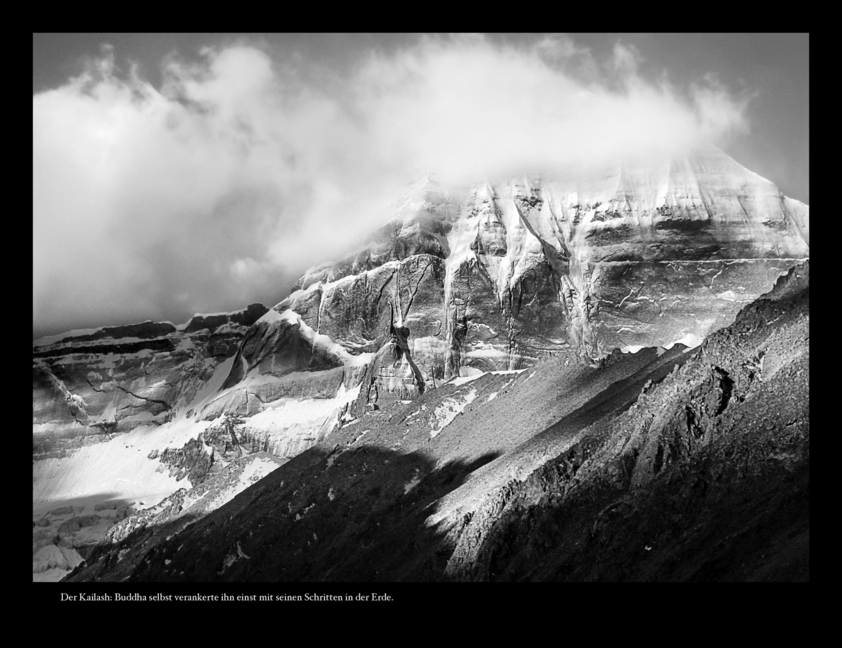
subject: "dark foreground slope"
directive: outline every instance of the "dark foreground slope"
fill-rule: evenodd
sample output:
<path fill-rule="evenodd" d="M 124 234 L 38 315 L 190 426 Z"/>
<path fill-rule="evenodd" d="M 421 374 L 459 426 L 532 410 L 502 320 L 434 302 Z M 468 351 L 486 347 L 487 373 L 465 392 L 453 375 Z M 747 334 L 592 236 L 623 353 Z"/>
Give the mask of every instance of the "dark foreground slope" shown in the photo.
<path fill-rule="evenodd" d="M 452 529 L 448 537 L 454 547 L 445 572 L 448 578 L 466 579 L 595 580 L 674 580 L 803 581 L 808 579 L 809 514 L 809 322 L 808 267 L 803 265 L 781 278 L 772 292 L 742 311 L 733 325 L 712 335 L 691 359 L 656 387 L 646 390 L 631 409 L 612 421 L 601 421 L 585 430 L 570 447 L 521 481 L 511 480 L 473 509 L 464 527 Z M 451 501 L 439 505 L 451 520 L 461 504 L 456 493 Z"/>
<path fill-rule="evenodd" d="M 593 580 L 806 580 L 808 575 L 809 300 L 806 264 L 782 277 L 772 292 L 743 310 L 733 325 L 717 332 L 695 351 L 648 349 L 633 355 L 614 354 L 601 368 L 584 367 L 559 356 L 519 374 L 487 374 L 475 380 L 431 390 L 413 402 L 371 412 L 285 464 L 223 506 L 168 538 L 139 544 L 130 536 L 98 552 L 89 565 L 78 568 L 70 580 L 197 581 Z"/>

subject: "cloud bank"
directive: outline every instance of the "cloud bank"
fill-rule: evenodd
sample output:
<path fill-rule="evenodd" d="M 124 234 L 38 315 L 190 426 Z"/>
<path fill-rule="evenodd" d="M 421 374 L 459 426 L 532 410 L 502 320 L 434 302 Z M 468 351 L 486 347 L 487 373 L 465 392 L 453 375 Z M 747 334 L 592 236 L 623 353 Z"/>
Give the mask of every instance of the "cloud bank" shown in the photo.
<path fill-rule="evenodd" d="M 199 62 L 188 62 L 174 55 L 164 60 L 164 82 L 156 89 L 133 70 L 118 71 L 108 48 L 84 73 L 58 88 L 33 96 L 34 318 L 36 336 L 72 328 L 152 319 L 184 321 L 191 313 L 238 309 L 257 299 L 271 305 L 283 298 L 303 268 L 336 254 L 389 217 L 388 207 L 419 174 L 433 170 L 445 179 L 495 177 L 534 172 L 547 173 L 568 163 L 597 161 L 702 139 L 716 142 L 747 129 L 746 104 L 709 76 L 677 88 L 665 80 L 647 81 L 638 74 L 639 52 L 617 43 L 610 58 L 599 60 L 568 38 L 543 38 L 528 45 L 508 46 L 475 35 L 423 39 L 391 54 L 369 52 L 343 78 L 294 57 L 272 59 L 268 49 L 246 45 L 202 50 Z"/>

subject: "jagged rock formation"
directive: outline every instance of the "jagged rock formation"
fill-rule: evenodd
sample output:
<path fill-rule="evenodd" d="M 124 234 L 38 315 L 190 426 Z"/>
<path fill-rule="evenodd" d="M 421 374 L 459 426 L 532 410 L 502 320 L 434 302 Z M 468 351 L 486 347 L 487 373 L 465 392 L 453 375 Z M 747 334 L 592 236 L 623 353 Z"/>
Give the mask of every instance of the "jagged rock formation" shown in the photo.
<path fill-rule="evenodd" d="M 464 378 L 425 393 L 412 403 L 375 411 L 292 460 L 214 512 L 169 539 L 125 551 L 126 570 L 115 566 L 113 551 L 77 570 L 71 580 L 199 581 L 577 580 L 804 580 L 808 577 L 809 341 L 808 265 L 801 265 L 779 280 L 771 292 L 742 310 L 732 325 L 718 331 L 695 350 L 644 350 L 635 354 L 611 354 L 598 369 L 571 362 L 573 354 L 545 360 L 524 372 Z"/>
<path fill-rule="evenodd" d="M 113 502 L 100 502 L 92 513 L 84 514 L 85 508 L 80 506 L 64 506 L 45 512 L 33 522 L 33 577 L 35 581 L 57 581 L 91 556 L 95 548 L 102 540 L 111 527 L 130 513 L 131 507 Z"/>
<path fill-rule="evenodd" d="M 196 315 L 180 328 L 168 323 L 145 323 L 69 333 L 40 339 L 33 342 L 33 454 L 36 459 L 60 455 L 62 451 L 89 442 L 99 441 L 115 433 L 127 432 L 141 425 L 158 424 L 168 421 L 187 406 L 210 381 L 219 365 L 235 353 L 248 327 L 268 310 L 261 304 L 253 304 L 247 308 L 230 314 Z"/>
<path fill-rule="evenodd" d="M 809 255 L 809 207 L 783 196 L 773 184 L 744 168 L 710 145 L 688 153 L 654 161 L 625 161 L 610 168 L 561 170 L 554 178 L 527 177 L 503 183 L 482 183 L 466 189 L 447 188 L 428 177 L 416 184 L 398 206 L 395 220 L 378 231 L 357 251 L 339 261 L 311 268 L 300 280 L 295 291 L 274 309 L 295 311 L 311 329 L 332 339 L 353 354 L 381 349 L 393 304 L 399 321 L 412 330 L 411 352 L 427 382 L 458 376 L 466 367 L 484 371 L 522 368 L 545 356 L 569 348 L 589 363 L 618 348 L 668 345 L 680 340 L 694 345 L 711 331 L 730 322 L 740 307 L 769 289 L 778 276 Z"/>
<path fill-rule="evenodd" d="M 504 378 L 487 373 L 542 368 L 537 375 L 553 385 L 548 366 L 570 379 L 559 388 L 577 408 L 595 402 L 628 405 L 637 397 L 641 362 L 654 363 L 647 371 L 660 380 L 662 363 L 683 362 L 685 348 L 732 320 L 740 308 L 770 288 L 778 276 L 809 255 L 809 212 L 807 206 L 783 196 L 773 184 L 747 170 L 711 146 L 661 160 L 627 160 L 608 167 L 561 169 L 554 175 L 449 188 L 428 177 L 415 184 L 396 206 L 394 218 L 345 258 L 308 269 L 289 296 L 269 310 L 258 304 L 232 314 L 198 315 L 185 324 L 151 323 L 74 332 L 34 342 L 33 498 L 37 516 L 61 504 L 86 505 L 93 496 L 155 504 L 188 484 L 198 488 L 245 452 L 266 452 L 285 458 L 348 441 L 355 425 L 385 429 L 398 407 L 414 408 L 407 431 L 424 421 L 414 447 L 443 442 L 445 429 L 472 440 L 477 433 L 465 425 L 476 398 L 500 408 L 510 380 L 521 396 L 508 404 L 519 411 L 530 401 L 545 427 L 572 414 L 549 393 L 533 401 L 524 376 Z M 723 414 L 737 389 L 731 371 L 721 366 L 700 383 L 714 405 L 685 412 L 686 426 L 694 430 Z M 454 455 L 453 479 L 483 457 Z M 598 417 L 593 403 L 575 417 L 577 427 Z M 667 354 L 644 350 L 632 357 L 613 350 L 672 346 Z M 663 465 L 672 451 L 656 445 L 651 463 Z M 419 471 L 409 482 L 433 470 L 425 461 L 411 462 Z M 451 386 L 470 377 L 478 379 L 453 396 Z M 585 401 L 575 400 L 580 378 L 587 385 Z M 60 560 L 50 549 L 40 565 Z M 536 423 L 514 418 L 537 435 Z"/>
<path fill-rule="evenodd" d="M 267 307 L 257 304 L 233 313 L 195 316 L 181 326 L 153 322 L 81 331 L 43 338 L 33 342 L 33 571 L 35 580 L 56 580 L 88 554 L 115 522 L 123 518 L 131 505 L 141 508 L 169 495 L 184 482 L 198 484 L 232 459 L 216 448 L 214 429 L 202 434 L 208 423 L 185 422 L 189 412 L 218 390 L 249 326 L 267 312 Z"/>
<path fill-rule="evenodd" d="M 35 456 L 43 456 L 62 447 L 63 439 L 100 435 L 168 421 L 181 411 L 188 417 L 209 422 L 226 413 L 253 418 L 283 397 L 318 400 L 318 415 L 287 428 L 256 429 L 279 453 L 289 457 L 335 429 L 343 417 L 358 416 L 370 396 L 405 399 L 456 376 L 478 371 L 520 369 L 569 348 L 585 362 L 595 362 L 615 348 L 633 349 L 682 341 L 691 345 L 732 319 L 740 306 L 768 290 L 780 274 L 810 253 L 808 207 L 781 195 L 774 185 L 747 170 L 710 145 L 660 160 L 631 160 L 600 168 L 561 169 L 554 178 L 527 178 L 454 190 L 425 177 L 397 206 L 396 218 L 373 235 L 360 249 L 337 262 L 312 268 L 299 280 L 298 289 L 268 312 L 256 304 L 236 315 L 196 316 L 178 330 L 168 323 L 106 328 L 42 342 L 35 347 L 34 412 Z M 188 407 L 226 358 L 235 354 L 214 402 Z M 365 378 L 366 366 L 387 345 L 392 349 L 389 370 L 378 357 L 377 382 L 355 393 Z M 396 325 L 407 342 L 399 352 L 393 342 Z"/>
<path fill-rule="evenodd" d="M 521 479 L 502 484 L 461 528 L 450 527 L 454 550 L 444 571 L 448 578 L 480 580 L 543 579 L 596 580 L 804 580 L 808 578 L 809 511 L 809 267 L 794 268 L 769 294 L 741 311 L 734 324 L 713 334 L 690 360 L 660 384 L 644 391 L 633 407 L 615 421 L 604 421 L 558 447 L 562 452 Z M 459 496 L 441 505 L 441 516 L 452 515 Z"/>
<path fill-rule="evenodd" d="M 533 365 L 540 358 L 569 351 L 585 363 L 595 363 L 616 348 L 632 349 L 683 342 L 694 346 L 711 331 L 731 321 L 739 308 L 770 288 L 779 275 L 808 255 L 809 220 L 807 206 L 782 196 L 773 184 L 743 168 L 714 147 L 703 146 L 688 154 L 655 161 L 626 161 L 609 168 L 560 170 L 558 178 L 527 178 L 454 190 L 425 177 L 396 206 L 396 218 L 373 234 L 359 249 L 338 261 L 311 268 L 298 282 L 297 289 L 249 329 L 224 385 L 227 390 L 200 414 L 206 421 L 229 411 L 246 417 L 265 412 L 281 397 L 312 397 L 317 417 L 261 432 L 285 456 L 292 456 L 378 403 L 417 397 L 421 385 L 431 389 L 454 377 L 483 371 L 513 370 Z"/>

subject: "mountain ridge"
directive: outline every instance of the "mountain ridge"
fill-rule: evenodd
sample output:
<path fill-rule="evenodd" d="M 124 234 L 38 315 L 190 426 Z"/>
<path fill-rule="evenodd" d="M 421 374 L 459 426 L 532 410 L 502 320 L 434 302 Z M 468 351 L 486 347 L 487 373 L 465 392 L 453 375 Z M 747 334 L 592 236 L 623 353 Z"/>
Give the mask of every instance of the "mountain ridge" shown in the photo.
<path fill-rule="evenodd" d="M 689 350 L 769 289 L 798 262 L 809 256 L 809 207 L 783 196 L 773 184 L 746 169 L 710 146 L 697 155 L 661 164 L 621 164 L 616 170 L 582 171 L 574 183 L 534 176 L 454 190 L 426 176 L 396 203 L 392 219 L 345 257 L 307 269 L 290 295 L 271 308 L 256 304 L 229 314 L 198 314 L 180 326 L 154 322 L 71 332 L 34 341 L 33 442 L 34 446 L 33 505 L 39 521 L 49 522 L 48 511 L 105 493 L 124 502 L 149 508 L 176 491 L 207 481 L 233 461 L 230 445 L 268 451 L 284 461 L 342 437 L 367 420 L 378 420 L 411 403 L 438 403 L 424 416 L 432 444 L 452 443 L 443 430 L 463 429 L 466 449 L 476 432 L 458 425 L 477 398 L 496 400 L 490 382 L 521 384 L 549 362 L 564 376 L 573 370 L 611 376 L 614 367 L 653 363 L 648 371 L 660 381 L 663 363 L 685 361 Z M 628 375 L 597 399 L 587 398 L 565 429 L 631 403 L 644 385 Z M 121 488 L 97 479 L 100 461 L 133 467 Z M 454 474 L 472 475 L 477 455 L 453 459 Z M 546 410 L 564 418 L 574 413 L 556 404 Z"/>
<path fill-rule="evenodd" d="M 600 370 L 551 358 L 523 373 L 482 376 L 427 393 L 410 403 L 375 412 L 287 462 L 222 507 L 196 521 L 175 536 L 135 555 L 131 542 L 103 550 L 106 557 L 125 551 L 126 563 L 107 557 L 78 568 L 69 581 L 342 581 L 561 580 L 565 581 L 738 580 L 807 580 L 809 575 L 809 373 L 809 265 L 801 264 L 779 280 L 771 292 L 743 309 L 733 324 L 716 332 L 697 348 L 615 355 Z M 530 397 L 552 412 L 553 423 L 544 429 L 531 411 L 512 407 Z M 462 410 L 454 417 L 438 418 L 448 400 Z M 520 424 L 538 423 L 515 441 Z M 474 446 L 463 447 L 473 432 Z M 436 420 L 445 425 L 433 435 Z M 579 420 L 590 409 L 594 416 Z"/>

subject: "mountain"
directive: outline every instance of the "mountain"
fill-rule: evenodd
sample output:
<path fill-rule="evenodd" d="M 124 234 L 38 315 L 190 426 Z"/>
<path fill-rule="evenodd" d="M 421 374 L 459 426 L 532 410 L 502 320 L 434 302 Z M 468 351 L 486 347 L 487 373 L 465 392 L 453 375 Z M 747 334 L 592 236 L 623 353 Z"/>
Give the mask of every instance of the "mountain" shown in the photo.
<path fill-rule="evenodd" d="M 489 374 L 458 380 L 408 403 L 370 414 L 289 461 L 221 507 L 178 531 L 162 526 L 154 542 L 124 536 L 99 550 L 88 565 L 77 568 L 69 581 L 318 581 L 567 580 L 572 581 L 701 580 L 808 580 L 809 570 L 809 266 L 803 263 L 781 278 L 770 293 L 741 310 L 733 324 L 714 333 L 699 348 L 648 349 L 635 354 L 613 353 L 598 369 L 549 357 L 522 373 Z"/>
<path fill-rule="evenodd" d="M 74 447 L 81 440 L 95 440 L 113 433 L 126 432 L 142 425 L 163 423 L 172 420 L 179 408 L 195 399 L 212 381 L 217 369 L 235 352 L 248 327 L 269 310 L 261 304 L 252 304 L 246 309 L 233 313 L 195 316 L 181 326 L 151 322 L 70 332 L 38 339 L 33 342 L 33 453 L 35 458 L 58 453 L 65 447 Z"/>
<path fill-rule="evenodd" d="M 457 376 L 460 366 L 513 370 L 560 349 L 571 348 L 586 360 L 601 357 L 615 348 L 665 345 L 680 339 L 697 340 L 715 328 L 729 322 L 741 306 L 767 291 L 778 275 L 808 255 L 808 207 L 783 196 L 774 185 L 734 162 L 718 149 L 707 146 L 686 155 L 654 161 L 627 161 L 608 167 L 561 171 L 556 179 L 526 177 L 497 184 L 481 183 L 464 190 L 450 190 L 428 177 L 421 180 L 397 206 L 397 217 L 354 254 L 306 272 L 295 292 L 277 308 L 295 310 L 309 326 L 353 349 L 374 351 L 390 312 L 387 302 L 396 306 L 396 317 L 414 333 L 417 362 L 427 375 Z"/>
<path fill-rule="evenodd" d="M 314 457 L 356 430 L 365 430 L 364 453 L 378 452 L 371 429 L 419 402 L 429 423 L 408 451 L 419 476 L 431 471 L 426 448 L 443 442 L 435 431 L 459 429 L 460 444 L 484 449 L 482 454 L 453 455 L 453 480 L 472 473 L 475 462 L 507 452 L 589 404 L 576 426 L 631 405 L 646 380 L 661 379 L 662 363 L 684 363 L 684 351 L 734 319 L 740 309 L 770 289 L 778 277 L 809 256 L 809 207 L 782 195 L 775 185 L 745 169 L 714 147 L 704 146 L 659 160 L 627 160 L 599 168 L 560 169 L 553 177 L 531 177 L 448 186 L 428 176 L 415 183 L 394 207 L 394 217 L 343 258 L 308 269 L 291 294 L 270 309 L 256 304 L 236 313 L 197 316 L 184 324 L 154 323 L 78 331 L 33 342 L 33 459 L 34 550 L 54 556 L 61 548 L 94 551 L 90 533 L 78 546 L 54 533 L 54 527 L 107 510 L 131 517 L 132 511 L 162 505 L 181 488 L 196 488 L 216 478 L 245 454 L 263 451 L 290 462 L 272 473 L 293 470 L 299 457 Z M 524 388 L 508 405 L 531 413 L 509 426 L 492 448 L 472 440 L 488 422 L 480 416 L 475 427 L 456 425 L 499 386 L 524 383 L 534 371 L 557 392 Z M 87 518 L 102 540 L 113 522 Z M 499 407 L 496 395 L 484 409 Z M 94 510 L 105 502 L 115 508 Z"/>

